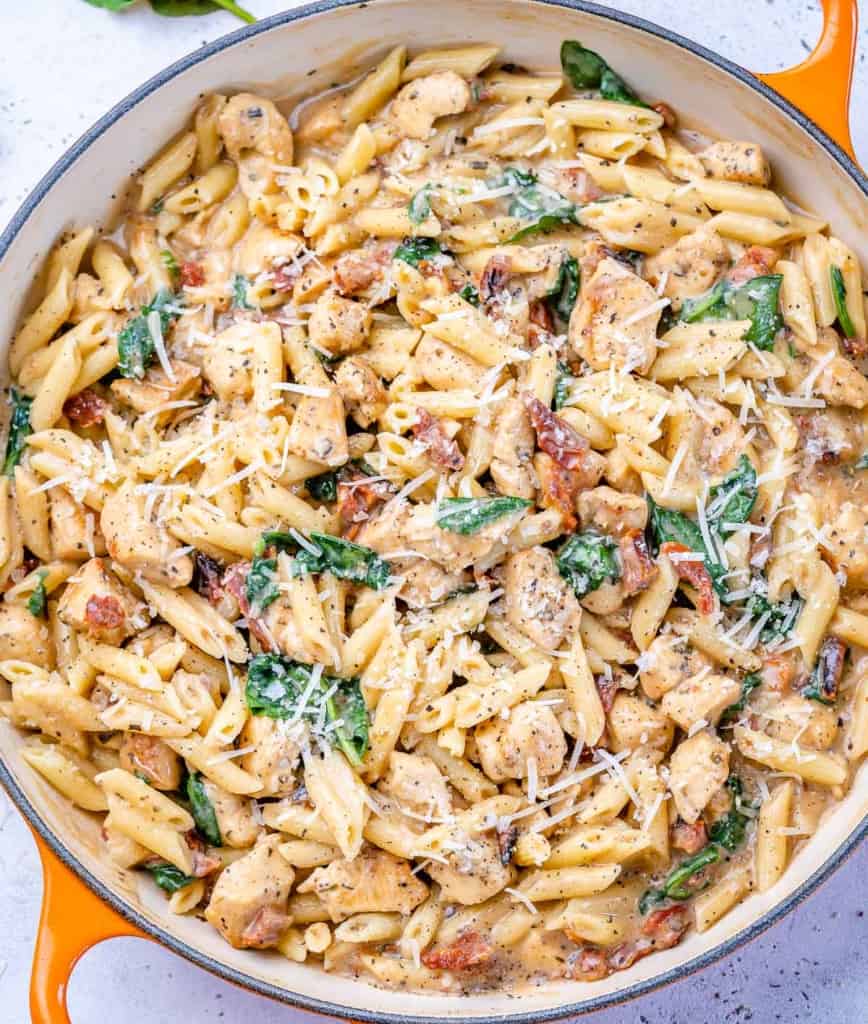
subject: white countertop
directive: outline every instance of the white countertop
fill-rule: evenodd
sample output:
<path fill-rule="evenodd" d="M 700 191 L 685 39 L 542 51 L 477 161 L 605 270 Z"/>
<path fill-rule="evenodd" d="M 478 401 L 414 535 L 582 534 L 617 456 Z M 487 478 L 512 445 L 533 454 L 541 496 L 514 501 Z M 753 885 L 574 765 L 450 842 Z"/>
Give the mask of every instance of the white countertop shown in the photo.
<path fill-rule="evenodd" d="M 165 19 L 154 16 L 145 4 L 123 15 L 110 15 L 79 0 L 0 0 L 0 36 L 5 46 L 0 75 L 0 229 L 35 183 L 56 159 L 94 120 L 141 82 L 177 58 L 239 25 L 230 15 L 217 14 L 201 18 Z M 759 939 L 720 964 L 644 999 L 585 1018 L 589 1024 L 775 1024 L 857 1024 L 868 1016 L 868 849 L 865 845 L 819 892 Z M 258 1024 L 307 1024 L 322 1019 L 298 1013 L 225 984 L 153 944 L 126 939 L 106 943 L 87 954 L 72 976 L 69 999 L 72 1024 L 95 1024 L 110 1017 L 112 1024 L 230 1024 L 255 1019 Z M 694 39 L 754 70 L 776 70 L 801 61 L 820 31 L 819 0 L 734 0 L 715 4 L 665 0 L 620 0 L 607 6 L 643 16 Z M 28 1021 L 27 998 L 31 957 L 41 894 L 40 870 L 30 834 L 0 790 L 0 1024 L 24 1024 Z M 864 111 L 868 88 L 865 55 L 868 32 L 863 30 L 853 109 Z M 278 0 L 247 0 L 245 6 L 260 17 L 298 5 Z M 868 121 L 853 117 L 856 150 L 868 165 Z"/>

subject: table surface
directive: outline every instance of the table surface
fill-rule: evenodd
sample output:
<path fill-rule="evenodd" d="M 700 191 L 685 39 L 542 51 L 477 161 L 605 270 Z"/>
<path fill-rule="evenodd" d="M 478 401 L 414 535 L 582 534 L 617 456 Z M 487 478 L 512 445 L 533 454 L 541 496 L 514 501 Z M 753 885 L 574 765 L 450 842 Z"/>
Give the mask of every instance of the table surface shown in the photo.
<path fill-rule="evenodd" d="M 155 17 L 145 4 L 118 17 L 76 0 L 42 0 L 21 4 L 1 0 L 0 34 L 6 46 L 0 81 L 0 227 L 6 223 L 29 190 L 54 161 L 93 121 L 134 87 L 174 59 L 238 26 L 228 14 L 171 20 Z M 634 1003 L 584 1018 L 590 1024 L 738 1024 L 747 1023 L 851 1024 L 868 1018 L 868 848 L 863 847 L 818 893 L 758 940 L 714 967 Z M 110 1008 L 113 1024 L 159 1024 L 182 1020 L 188 1024 L 232 1024 L 255 1017 L 257 1024 L 311 1024 L 318 1019 L 274 1004 L 225 984 L 152 944 L 121 938 L 89 952 L 72 975 L 69 1003 L 73 1024 L 93 1024 Z M 753 69 L 767 71 L 791 66 L 805 56 L 819 33 L 821 18 L 817 0 L 738 0 L 715 4 L 681 3 L 670 0 L 621 0 L 610 7 L 638 14 L 692 38 Z M 23 1024 L 26 1020 L 29 971 L 41 893 L 40 871 L 31 835 L 0 790 L 0 959 L 0 1024 Z M 865 54 L 868 31 L 862 31 L 853 110 L 863 110 L 868 88 Z M 855 146 L 864 163 L 868 164 L 868 121 L 853 118 Z M 246 5 L 258 17 L 297 5 L 277 0 L 247 0 Z M 697 17 L 685 18 L 692 7 Z"/>

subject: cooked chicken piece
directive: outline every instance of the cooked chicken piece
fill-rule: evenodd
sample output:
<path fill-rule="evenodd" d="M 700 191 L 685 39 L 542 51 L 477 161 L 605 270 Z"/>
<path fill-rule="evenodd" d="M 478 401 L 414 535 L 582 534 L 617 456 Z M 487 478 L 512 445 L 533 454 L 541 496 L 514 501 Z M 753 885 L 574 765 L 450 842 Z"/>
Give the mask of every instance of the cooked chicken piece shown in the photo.
<path fill-rule="evenodd" d="M 533 457 L 536 446 L 536 436 L 523 403 L 515 396 L 504 401 L 498 414 L 494 434 L 490 471 L 500 493 L 531 499 L 535 492 L 535 474 L 533 468 Z"/>
<path fill-rule="evenodd" d="M 682 819 L 689 824 L 693 824 L 719 788 L 727 779 L 729 772 L 729 746 L 709 732 L 700 732 L 680 743 L 671 756 L 669 786 L 677 810 Z"/>
<path fill-rule="evenodd" d="M 61 620 L 76 631 L 86 633 L 94 639 L 116 647 L 127 637 L 141 629 L 148 621 L 147 607 L 132 594 L 105 565 L 101 559 L 95 558 L 85 563 L 64 590 L 58 604 L 58 614 Z"/>
<path fill-rule="evenodd" d="M 390 756 L 388 773 L 379 786 L 398 801 L 402 808 L 406 808 L 418 814 L 436 819 L 446 818 L 452 812 L 452 802 L 447 783 L 433 760 L 427 756 L 394 751 Z"/>
<path fill-rule="evenodd" d="M 712 288 L 729 264 L 729 254 L 723 239 L 712 229 L 704 226 L 680 239 L 677 243 L 647 258 L 644 267 L 647 279 L 656 288 L 663 282 L 662 295 L 671 299 L 673 310 L 679 310 L 685 299 L 699 296 Z"/>
<path fill-rule="evenodd" d="M 653 288 L 645 281 L 616 260 L 607 257 L 600 262 L 592 277 L 582 288 L 579 302 L 575 306 L 569 323 L 569 341 L 574 352 L 584 358 L 595 370 L 606 370 L 613 365 L 617 371 L 627 367 L 643 375 L 649 371 L 657 352 L 656 328 L 662 311 L 656 309 L 631 322 L 631 318 L 654 304 L 659 299 Z"/>
<path fill-rule="evenodd" d="M 404 582 L 398 594 L 399 598 L 412 608 L 430 607 L 444 601 L 449 595 L 471 582 L 467 573 L 448 573 L 434 563 L 421 559 L 415 559 L 404 564 L 400 561 L 393 561 L 393 574 L 402 577 Z"/>
<path fill-rule="evenodd" d="M 89 529 L 87 515 L 94 515 L 74 499 L 65 488 L 57 486 L 51 489 L 49 496 L 52 552 L 55 559 L 63 560 L 84 561 L 90 556 L 90 542 L 95 554 L 105 554 L 104 538 L 98 530 L 95 516 L 91 521 L 94 527 Z"/>
<path fill-rule="evenodd" d="M 261 796 L 283 796 L 293 792 L 297 785 L 294 772 L 299 759 L 299 749 L 296 741 L 287 731 L 285 720 L 275 720 L 265 716 L 251 715 L 247 720 L 240 735 L 239 743 L 241 747 L 254 746 L 254 750 L 240 758 L 238 762 L 241 768 L 258 778 L 262 784 Z"/>
<path fill-rule="evenodd" d="M 665 752 L 670 748 L 674 735 L 674 726 L 666 715 L 640 698 L 624 692 L 619 692 L 615 697 L 608 719 L 607 729 L 610 739 L 610 749 L 616 752 L 622 750 L 633 750 L 641 746 L 648 746 Z"/>
<path fill-rule="evenodd" d="M 159 738 L 128 732 L 123 735 L 119 752 L 120 766 L 126 770 L 143 778 L 150 785 L 159 790 L 166 791 L 176 790 L 180 787 L 182 775 L 180 756 Z"/>
<path fill-rule="evenodd" d="M 673 635 L 662 635 L 656 637 L 641 657 L 639 665 L 639 677 L 641 687 L 646 696 L 653 700 L 658 700 L 667 692 L 711 665 L 708 659 L 687 642 L 677 642 L 677 637 Z"/>
<path fill-rule="evenodd" d="M 841 355 L 836 355 L 825 367 L 816 381 L 813 388 L 814 393 L 825 399 L 831 405 L 848 407 L 861 410 L 868 406 L 868 380 L 850 360 Z"/>
<path fill-rule="evenodd" d="M 271 344 L 281 344 L 280 327 L 275 323 L 254 323 L 247 321 L 240 321 L 217 334 L 208 351 L 208 358 L 204 361 L 202 371 L 206 380 L 221 401 L 229 402 L 236 398 L 249 398 L 253 393 L 254 348 L 263 335 L 269 335 Z"/>
<path fill-rule="evenodd" d="M 839 462 L 845 463 L 855 460 L 863 452 L 864 430 L 856 415 L 840 409 L 832 409 L 827 408 L 820 413 L 811 413 L 798 417 L 797 423 L 803 444 L 803 450 L 808 462 L 834 463 Z"/>
<path fill-rule="evenodd" d="M 197 395 L 201 388 L 201 377 L 199 368 L 190 363 L 175 359 L 169 361 L 173 372 L 171 380 L 160 365 L 156 364 L 150 367 L 142 380 L 120 378 L 112 382 L 111 391 L 124 403 L 140 414 L 147 413 L 169 402 L 191 399 Z"/>
<path fill-rule="evenodd" d="M 237 245 L 235 256 L 235 267 L 237 271 L 251 280 L 264 273 L 270 274 L 273 287 L 278 285 L 279 279 L 275 280 L 280 271 L 274 268 L 282 268 L 300 255 L 303 245 L 297 235 L 287 233 L 255 219 Z M 266 321 L 250 322 L 254 332 Z M 208 274 L 209 278 L 217 274 L 216 266 L 213 273 Z M 204 265 L 208 268 L 207 257 Z M 228 267 L 223 273 L 228 273 Z"/>
<path fill-rule="evenodd" d="M 554 555 L 548 549 L 537 546 L 511 555 L 506 559 L 504 576 L 506 619 L 537 645 L 547 651 L 556 650 L 569 632 L 577 629 L 580 612 L 579 605 L 574 593 L 557 570 Z"/>
<path fill-rule="evenodd" d="M 687 446 L 678 475 L 679 480 L 704 480 L 707 476 L 727 474 L 736 464 L 745 447 L 745 432 L 736 416 L 722 405 L 706 397 L 699 397 L 691 406 L 681 401 L 672 409 L 669 420 L 672 441 L 668 446 L 667 457 L 673 459 L 680 443 L 685 442 Z M 701 408 L 703 414 L 697 415 L 694 406 L 697 402 Z"/>
<path fill-rule="evenodd" d="M 382 415 L 386 408 L 387 402 L 386 392 L 380 379 L 366 359 L 360 356 L 345 358 L 340 364 L 335 375 L 335 383 L 343 400 L 346 411 L 360 427 L 367 427 Z"/>
<path fill-rule="evenodd" d="M 353 860 L 337 859 L 325 867 L 318 868 L 297 888 L 300 893 L 315 892 L 324 903 L 333 922 L 337 923 L 357 913 L 374 912 L 395 912 L 407 915 L 427 898 L 428 892 L 426 885 L 413 874 L 410 863 L 378 849 L 366 848 Z"/>
<path fill-rule="evenodd" d="M 248 150 L 254 150 L 263 156 L 271 158 L 276 164 L 291 165 L 293 160 L 293 141 L 292 134 L 286 119 L 271 101 L 250 93 L 239 93 L 228 100 L 218 117 L 218 130 L 229 155 L 236 161 Z"/>
<path fill-rule="evenodd" d="M 24 605 L 8 603 L 0 603 L 0 660 L 22 660 L 46 669 L 54 668 L 55 652 L 48 623 L 45 619 L 32 615 Z"/>
<path fill-rule="evenodd" d="M 110 823 L 110 815 L 104 819 L 101 834 L 108 855 L 114 864 L 124 869 L 133 867 L 152 857 L 153 852 L 115 828 Z"/>
<path fill-rule="evenodd" d="M 192 580 L 193 562 L 189 555 L 177 555 L 181 545 L 165 531 L 161 531 L 145 517 L 145 496 L 137 493 L 132 481 L 126 480 L 117 491 L 106 499 L 101 514 L 100 524 L 111 557 L 129 569 L 140 572 L 148 578 L 175 588 L 187 585 Z"/>
<path fill-rule="evenodd" d="M 284 840 L 282 836 L 273 834 L 263 839 L 248 853 L 233 862 L 220 873 L 205 913 L 205 918 L 235 948 L 267 948 L 275 945 L 291 922 L 287 912 L 287 902 L 295 875 L 294 871 L 277 849 Z"/>
<path fill-rule="evenodd" d="M 833 707 L 824 705 L 814 700 L 807 699 L 798 694 L 775 695 L 762 695 L 755 703 L 755 710 L 763 722 L 763 731 L 773 738 L 789 743 L 796 740 L 800 747 L 824 750 L 832 746 L 838 734 L 838 711 Z M 761 716 L 767 713 L 772 717 L 766 719 Z"/>
<path fill-rule="evenodd" d="M 458 114 L 464 111 L 470 103 L 471 95 L 467 82 L 453 71 L 442 71 L 412 81 L 402 88 L 392 103 L 390 117 L 395 123 L 400 133 L 414 139 L 426 139 L 431 133 L 435 120 L 441 117 Z"/>
<path fill-rule="evenodd" d="M 252 800 L 230 793 L 203 776 L 200 781 L 215 813 L 223 845 L 234 848 L 246 848 L 254 845 L 260 830 L 254 811 L 255 804 Z"/>
<path fill-rule="evenodd" d="M 771 176 L 770 167 L 761 148 L 756 143 L 732 141 L 720 141 L 713 143 L 697 154 L 707 174 L 711 177 L 753 185 L 764 186 L 768 185 Z"/>
<path fill-rule="evenodd" d="M 297 404 L 288 435 L 287 450 L 304 458 L 313 459 L 331 467 L 342 466 L 350 458 L 343 401 L 337 389 L 329 386 L 327 396 L 303 395 Z"/>
<path fill-rule="evenodd" d="M 503 863 L 499 846 L 496 840 L 488 834 L 467 834 L 455 829 L 443 854 L 448 863 L 444 864 L 440 860 L 432 861 L 427 870 L 432 879 L 441 886 L 441 900 L 466 905 L 476 905 L 494 896 L 513 881 L 514 869 Z"/>
<path fill-rule="evenodd" d="M 739 699 L 741 692 L 741 684 L 736 680 L 721 674 L 703 672 L 680 683 L 664 695 L 660 704 L 661 710 L 686 732 L 696 723 L 702 720 L 710 724 L 716 724 L 723 711 Z"/>
<path fill-rule="evenodd" d="M 578 511 L 583 527 L 593 527 L 617 537 L 631 530 L 644 530 L 647 524 L 648 508 L 646 500 L 639 495 L 623 493 L 605 485 L 581 492 L 578 499 Z"/>
<path fill-rule="evenodd" d="M 567 749 L 563 731 L 551 707 L 534 701 L 527 701 L 511 708 L 508 717 L 497 716 L 477 726 L 474 733 L 478 753 L 482 767 L 487 776 L 497 783 L 512 779 L 526 779 L 529 773 L 529 759 L 534 758 L 538 778 L 546 778 L 558 772 L 563 765 Z"/>
<path fill-rule="evenodd" d="M 308 321 L 308 330 L 310 341 L 316 348 L 325 350 L 332 355 L 340 355 L 352 353 L 363 346 L 370 332 L 372 317 L 371 311 L 366 305 L 343 297 L 335 289 L 328 289 L 318 298 Z"/>
<path fill-rule="evenodd" d="M 823 546 L 835 570 L 846 572 L 849 586 L 864 589 L 868 588 L 868 508 L 864 500 L 860 503 L 848 501 L 844 503 L 827 526 L 828 543 Z"/>

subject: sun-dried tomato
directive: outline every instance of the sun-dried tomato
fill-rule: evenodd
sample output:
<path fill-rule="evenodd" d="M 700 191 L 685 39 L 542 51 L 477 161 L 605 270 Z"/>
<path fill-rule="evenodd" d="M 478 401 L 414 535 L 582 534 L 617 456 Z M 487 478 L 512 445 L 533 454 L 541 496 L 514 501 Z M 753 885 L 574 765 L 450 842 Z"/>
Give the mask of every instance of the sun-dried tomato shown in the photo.
<path fill-rule="evenodd" d="M 633 529 L 623 534 L 619 539 L 619 549 L 622 571 L 622 585 L 626 596 L 631 596 L 646 589 L 657 574 L 658 568 L 650 556 L 643 530 Z"/>
<path fill-rule="evenodd" d="M 448 436 L 440 420 L 421 408 L 416 408 L 417 418 L 411 429 L 413 434 L 427 449 L 429 457 L 437 464 L 449 470 L 460 470 L 464 465 L 465 460 L 457 442 Z"/>
<path fill-rule="evenodd" d="M 611 971 L 605 953 L 601 950 L 586 946 L 581 948 L 570 957 L 570 978 L 586 981 L 595 981 L 606 977 Z M 570 929 L 565 928 L 568 934 Z"/>
<path fill-rule="evenodd" d="M 620 688 L 620 684 L 616 679 L 598 675 L 595 679 L 595 684 L 604 712 L 608 715 L 612 709 L 616 695 Z"/>
<path fill-rule="evenodd" d="M 423 953 L 421 959 L 425 966 L 432 969 L 455 970 L 466 970 L 482 966 L 490 960 L 494 952 L 494 947 L 477 932 L 467 929 L 461 933 L 455 941 L 446 946 L 433 948 Z"/>
<path fill-rule="evenodd" d="M 569 470 L 581 470 L 586 468 L 590 446 L 588 441 L 561 418 L 556 415 L 546 405 L 533 395 L 527 392 L 522 396 L 536 434 L 538 446 L 560 465 Z"/>
<path fill-rule="evenodd" d="M 369 478 L 365 473 L 348 466 L 341 470 L 337 491 L 337 505 L 342 527 L 342 535 L 351 540 L 359 531 L 363 523 L 369 519 L 373 511 L 392 496 L 392 489 L 387 481 L 378 481 L 368 482 Z"/>
<path fill-rule="evenodd" d="M 707 833 L 704 821 L 700 819 L 692 825 L 680 819 L 671 826 L 671 841 L 673 848 L 691 854 L 696 853 L 707 844 Z"/>
<path fill-rule="evenodd" d="M 85 609 L 85 620 L 94 632 L 114 630 L 122 626 L 125 620 L 125 614 L 123 606 L 119 599 L 110 595 L 92 595 L 87 601 Z"/>
<path fill-rule="evenodd" d="M 677 117 L 672 107 L 668 104 L 664 102 L 659 102 L 652 105 L 652 109 L 662 116 L 665 127 L 671 130 L 675 129 L 677 125 Z"/>
<path fill-rule="evenodd" d="M 707 615 L 712 613 L 714 609 L 714 591 L 711 577 L 707 568 L 702 562 L 691 560 L 679 560 L 671 562 L 678 578 L 691 584 L 697 590 L 697 609 L 701 615 Z M 660 552 L 664 554 L 677 554 L 689 552 L 690 548 L 685 545 L 674 542 L 664 542 L 660 547 Z"/>
<path fill-rule="evenodd" d="M 749 247 L 726 275 L 730 283 L 738 285 L 746 282 L 756 277 L 768 275 L 778 258 L 776 251 L 767 247 L 755 245 Z"/>
<path fill-rule="evenodd" d="M 582 478 L 579 473 L 565 468 L 544 452 L 538 457 L 537 466 L 540 494 L 540 503 L 545 507 L 558 509 L 562 516 L 562 526 L 565 532 L 571 532 L 577 526 L 576 505 L 577 496 L 582 489 Z"/>
<path fill-rule="evenodd" d="M 505 288 L 511 269 L 511 261 L 508 256 L 500 255 L 495 255 L 488 260 L 483 270 L 480 278 L 479 293 L 483 302 L 488 301 Z"/>
<path fill-rule="evenodd" d="M 63 412 L 71 422 L 83 428 L 90 427 L 102 423 L 108 406 L 106 402 L 90 388 L 86 388 L 64 401 Z"/>
<path fill-rule="evenodd" d="M 201 264 L 194 261 L 185 261 L 181 264 L 180 273 L 180 279 L 182 286 L 189 287 L 201 287 L 205 282 L 205 275 Z"/>

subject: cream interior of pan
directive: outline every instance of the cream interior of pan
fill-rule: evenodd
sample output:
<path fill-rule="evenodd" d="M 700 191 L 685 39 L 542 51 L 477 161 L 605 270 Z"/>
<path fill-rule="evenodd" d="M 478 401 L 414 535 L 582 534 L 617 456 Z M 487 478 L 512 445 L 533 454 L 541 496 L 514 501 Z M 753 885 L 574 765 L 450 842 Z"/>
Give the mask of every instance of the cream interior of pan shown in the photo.
<path fill-rule="evenodd" d="M 757 92 L 719 68 L 669 42 L 598 17 L 551 4 L 506 0 L 440 0 L 432 5 L 403 0 L 376 0 L 374 4 L 334 9 L 282 25 L 203 60 L 151 92 L 102 133 L 51 188 L 19 232 L 0 266 L 0 337 L 8 340 L 22 311 L 33 275 L 58 234 L 72 224 L 105 224 L 113 209 L 111 197 L 185 122 L 201 93 L 252 89 L 277 98 L 326 89 L 336 78 L 347 79 L 400 42 L 412 50 L 473 41 L 501 44 L 504 59 L 537 69 L 557 68 L 560 41 L 573 37 L 606 56 L 642 95 L 667 100 L 688 123 L 711 134 L 759 142 L 766 151 L 775 170 L 777 187 L 826 220 L 868 266 L 868 201 L 854 181 L 802 129 Z M 612 993 L 686 964 L 746 929 L 811 878 L 859 826 L 868 810 L 868 762 L 862 769 L 848 798 L 825 817 L 818 833 L 795 858 L 782 880 L 770 892 L 750 897 L 704 934 L 692 934 L 680 945 L 594 983 L 562 982 L 531 991 L 520 1000 L 496 993 L 460 998 L 381 991 L 359 981 L 328 975 L 308 965 L 291 963 L 277 954 L 233 950 L 208 924 L 169 914 L 166 899 L 137 873 L 119 871 L 99 856 L 98 824 L 84 813 L 75 811 L 17 757 L 21 738 L 4 722 L 0 723 L 0 752 L 30 800 L 76 859 L 150 921 L 219 963 L 303 996 L 370 1013 L 456 1018 L 539 1012 Z"/>

